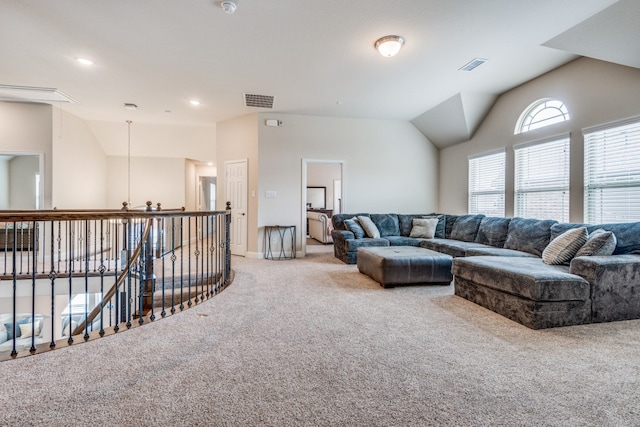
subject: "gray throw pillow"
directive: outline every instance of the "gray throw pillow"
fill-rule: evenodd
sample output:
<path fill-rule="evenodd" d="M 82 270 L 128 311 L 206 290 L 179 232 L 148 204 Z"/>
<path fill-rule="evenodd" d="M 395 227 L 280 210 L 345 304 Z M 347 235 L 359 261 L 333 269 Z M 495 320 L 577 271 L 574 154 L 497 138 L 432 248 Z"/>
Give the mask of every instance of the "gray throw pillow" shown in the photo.
<path fill-rule="evenodd" d="M 549 243 L 542 253 L 542 259 L 547 264 L 556 265 L 569 263 L 579 250 L 585 243 L 587 239 L 587 231 L 586 227 L 581 227 L 568 230 L 560 235 Z"/>
<path fill-rule="evenodd" d="M 345 219 L 344 222 L 345 228 L 353 233 L 356 239 L 359 239 L 364 238 L 365 234 L 364 230 L 360 225 L 356 217 L 354 217 L 350 219 Z"/>
<path fill-rule="evenodd" d="M 606 256 L 611 255 L 614 253 L 617 243 L 616 235 L 610 231 L 606 231 L 602 229 L 598 229 L 590 233 L 586 243 L 579 249 L 575 256 Z"/>
<path fill-rule="evenodd" d="M 359 216 L 357 219 L 364 230 L 367 236 L 371 238 L 380 238 L 380 233 L 377 227 L 369 217 L 363 216 Z"/>
<path fill-rule="evenodd" d="M 436 229 L 439 220 L 436 216 L 436 218 L 427 218 L 421 219 L 419 218 L 413 219 L 413 226 L 409 237 L 416 238 L 425 238 L 430 239 L 434 237 Z"/>

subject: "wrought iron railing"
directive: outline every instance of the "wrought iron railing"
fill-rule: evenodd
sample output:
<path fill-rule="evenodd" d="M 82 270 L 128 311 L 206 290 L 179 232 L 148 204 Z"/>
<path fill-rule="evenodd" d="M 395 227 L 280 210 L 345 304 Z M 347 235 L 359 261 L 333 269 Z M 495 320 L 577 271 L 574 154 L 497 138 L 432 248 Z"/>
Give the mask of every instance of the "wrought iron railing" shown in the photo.
<path fill-rule="evenodd" d="M 228 211 L 196 211 L 152 209 L 149 201 L 145 210 L 104 210 L 0 211 L 0 360 L 33 354 L 90 340 L 143 324 L 188 308 L 221 292 L 232 280 L 229 239 L 230 216 Z"/>

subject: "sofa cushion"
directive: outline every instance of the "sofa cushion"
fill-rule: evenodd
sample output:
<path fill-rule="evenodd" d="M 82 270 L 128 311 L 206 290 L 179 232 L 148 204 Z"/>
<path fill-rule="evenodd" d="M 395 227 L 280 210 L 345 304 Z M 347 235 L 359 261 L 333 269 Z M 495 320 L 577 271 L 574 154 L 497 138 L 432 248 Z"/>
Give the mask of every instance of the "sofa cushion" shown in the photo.
<path fill-rule="evenodd" d="M 550 241 L 552 241 L 560 235 L 569 230 L 581 227 L 587 227 L 588 229 L 588 224 L 578 223 L 556 223 L 551 226 Z"/>
<path fill-rule="evenodd" d="M 370 217 L 380 233 L 380 237 L 393 236 L 399 236 L 400 234 L 398 219 L 397 214 L 371 214 Z"/>
<path fill-rule="evenodd" d="M 554 220 L 547 220 L 529 219 L 516 217 L 511 219 L 509 226 L 509 230 L 505 241 L 504 248 L 518 250 L 530 253 L 540 257 L 542 253 L 550 241 L 550 227 L 558 222 Z"/>
<path fill-rule="evenodd" d="M 366 237 L 361 239 L 351 239 L 345 241 L 346 251 L 356 253 L 358 248 L 362 247 L 383 246 L 390 246 L 388 239 L 376 238 L 370 238 Z"/>
<path fill-rule="evenodd" d="M 467 249 L 465 256 L 492 256 L 515 257 L 530 257 L 537 258 L 537 256 L 533 254 L 526 252 L 510 249 L 493 247 L 493 246 L 484 245 L 481 247 L 476 247 Z"/>
<path fill-rule="evenodd" d="M 413 226 L 409 237 L 420 238 L 434 238 L 436 229 L 439 219 L 437 218 L 414 218 L 413 221 Z"/>
<path fill-rule="evenodd" d="M 352 217 L 354 218 L 345 219 L 344 221 L 344 225 L 347 231 L 351 231 L 354 235 L 356 239 L 359 239 L 364 237 L 365 236 L 365 232 L 363 228 L 362 228 L 356 217 Z"/>
<path fill-rule="evenodd" d="M 451 232 L 450 239 L 458 240 L 468 242 L 474 242 L 477 233 L 482 220 L 485 216 L 481 214 L 475 215 L 463 215 L 458 217 L 453 225 Z"/>
<path fill-rule="evenodd" d="M 354 217 L 363 216 L 369 215 L 365 213 L 356 213 L 352 214 L 340 213 L 339 214 L 335 214 L 331 216 L 331 220 L 333 225 L 334 230 L 346 230 L 344 223 L 344 219 L 350 219 Z"/>
<path fill-rule="evenodd" d="M 568 264 L 578 251 L 585 243 L 587 239 L 587 231 L 585 227 L 578 227 L 580 228 L 571 229 L 566 231 L 551 241 L 543 251 L 542 256 L 543 261 L 547 264 L 553 265 Z"/>
<path fill-rule="evenodd" d="M 400 232 L 400 236 L 404 236 L 408 237 L 410 235 L 413 224 L 413 219 L 418 218 L 430 218 L 437 217 L 439 220 L 436 229 L 435 233 L 435 237 L 444 238 L 445 232 L 446 216 L 441 214 L 437 214 L 397 214 L 398 219 Z"/>
<path fill-rule="evenodd" d="M 507 236 L 509 224 L 511 220 L 510 218 L 492 217 L 486 217 L 481 220 L 481 222 L 474 242 L 485 244 L 499 248 L 503 247 Z"/>
<path fill-rule="evenodd" d="M 617 241 L 616 248 L 613 255 L 630 254 L 640 254 L 640 222 L 633 223 L 612 223 L 592 225 L 564 223 L 552 227 L 552 237 L 564 231 L 568 228 L 576 228 L 582 226 L 586 226 L 589 234 L 598 229 L 613 232 Z"/>
<path fill-rule="evenodd" d="M 419 246 L 421 242 L 426 239 L 418 238 L 414 238 L 406 236 L 388 236 L 384 238 L 389 241 L 390 246 Z"/>
<path fill-rule="evenodd" d="M 458 217 L 458 215 L 451 215 L 447 214 L 445 218 L 445 234 L 443 238 L 450 238 L 451 233 L 454 225 Z"/>
<path fill-rule="evenodd" d="M 476 257 L 458 258 L 454 259 L 452 269 L 454 276 L 459 276 L 476 284 L 534 301 L 587 301 L 590 297 L 590 283 L 582 277 L 570 273 L 568 266 L 545 264 L 540 257 L 510 257 L 508 264 L 503 257 L 483 256 Z"/>
<path fill-rule="evenodd" d="M 364 216 L 359 216 L 358 221 L 364 230 L 366 235 L 371 238 L 380 238 L 380 232 L 375 224 L 370 217 Z"/>
<path fill-rule="evenodd" d="M 591 226 L 588 229 L 589 233 L 600 228 L 606 231 L 612 231 L 618 241 L 613 255 L 630 254 L 640 254 L 640 222 L 633 223 L 625 223 L 603 224 Z"/>
<path fill-rule="evenodd" d="M 421 247 L 443 253 L 447 254 L 453 257 L 462 257 L 466 256 L 468 250 L 472 248 L 481 248 L 486 247 L 486 245 L 474 242 L 468 242 L 450 239 L 441 239 L 436 238 L 432 239 L 424 239 L 420 244 Z"/>
<path fill-rule="evenodd" d="M 597 229 L 590 233 L 586 242 L 578 251 L 575 256 L 605 256 L 612 255 L 615 250 L 617 242 L 616 235 L 612 232 L 601 229 Z"/>

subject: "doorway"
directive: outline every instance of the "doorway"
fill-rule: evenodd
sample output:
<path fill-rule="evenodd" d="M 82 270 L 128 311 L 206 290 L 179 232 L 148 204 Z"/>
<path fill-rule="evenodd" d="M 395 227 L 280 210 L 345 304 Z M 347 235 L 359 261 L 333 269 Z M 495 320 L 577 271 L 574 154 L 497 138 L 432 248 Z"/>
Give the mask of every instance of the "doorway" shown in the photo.
<path fill-rule="evenodd" d="M 0 155 L 0 210 L 37 210 L 42 208 L 43 204 L 43 182 L 41 175 L 43 156 L 39 154 L 16 154 L 4 153 Z"/>
<path fill-rule="evenodd" d="M 325 187 L 325 192 L 324 211 L 330 211 L 331 215 L 345 211 L 345 160 L 338 160 L 302 159 L 301 218 L 301 227 L 300 233 L 301 239 L 301 252 L 304 257 L 306 253 L 307 223 L 307 208 L 309 204 L 307 192 L 307 187 Z"/>
<path fill-rule="evenodd" d="M 247 247 L 247 234 L 248 224 L 247 220 L 248 186 L 247 168 L 248 160 L 243 158 L 243 160 L 229 161 L 225 161 L 225 201 L 230 204 L 231 210 L 230 239 L 230 248 L 233 255 L 245 256 Z"/>

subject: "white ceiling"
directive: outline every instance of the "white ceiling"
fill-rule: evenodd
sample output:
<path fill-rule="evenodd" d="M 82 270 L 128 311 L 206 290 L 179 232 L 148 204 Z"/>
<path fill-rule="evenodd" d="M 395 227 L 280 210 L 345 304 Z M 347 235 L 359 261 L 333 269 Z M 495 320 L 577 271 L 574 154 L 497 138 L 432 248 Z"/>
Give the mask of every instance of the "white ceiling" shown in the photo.
<path fill-rule="evenodd" d="M 79 102 L 62 108 L 89 121 L 120 121 L 207 126 L 239 115 L 270 110 L 243 106 L 243 92 L 275 96 L 273 112 L 363 118 L 412 120 L 433 142 L 442 147 L 470 137 L 497 95 L 582 55 L 638 67 L 640 55 L 638 49 L 640 8 L 638 0 L 370 0 L 238 0 L 236 14 L 225 14 L 214 0 L 54 0 L 0 0 L 0 85 L 56 88 Z M 395 58 L 384 58 L 372 48 L 377 37 L 396 33 L 406 38 L 405 46 Z M 474 58 L 485 58 L 489 61 L 469 73 L 457 70 Z M 76 57 L 90 57 L 96 64 L 89 68 L 76 63 Z M 124 110 L 123 103 L 137 103 L 138 111 Z M 198 108 L 188 105 L 193 97 L 202 103 Z"/>

